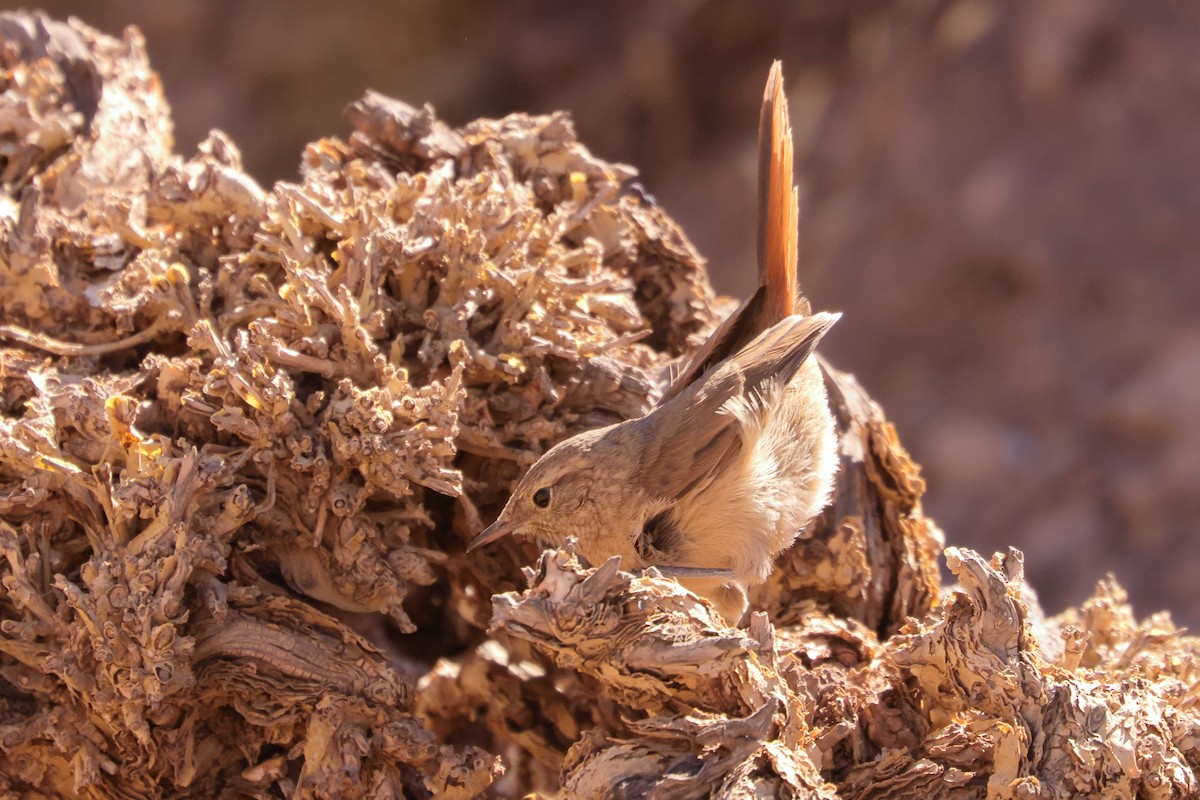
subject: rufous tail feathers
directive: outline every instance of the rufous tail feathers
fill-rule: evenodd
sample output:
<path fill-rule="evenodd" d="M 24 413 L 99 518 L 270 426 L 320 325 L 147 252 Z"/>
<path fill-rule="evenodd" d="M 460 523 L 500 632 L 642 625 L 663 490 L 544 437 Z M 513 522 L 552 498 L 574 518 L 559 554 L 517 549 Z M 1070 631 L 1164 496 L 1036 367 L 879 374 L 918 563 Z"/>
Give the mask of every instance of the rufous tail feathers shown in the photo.
<path fill-rule="evenodd" d="M 760 114 L 758 169 L 758 259 L 761 284 L 766 287 L 763 330 L 793 313 L 809 313 L 807 308 L 797 309 L 798 292 L 797 285 L 799 202 L 794 180 L 793 140 L 784 88 L 781 61 L 775 61 L 771 67 Z"/>
<path fill-rule="evenodd" d="M 793 314 L 810 314 L 809 304 L 799 296 L 797 284 L 798 194 L 794 184 L 793 143 L 780 61 L 775 61 L 771 68 L 760 115 L 758 159 L 758 257 L 759 285 L 755 293 L 715 330 L 667 388 L 663 401 L 676 395 L 710 369 L 739 351 L 761 333 Z"/>

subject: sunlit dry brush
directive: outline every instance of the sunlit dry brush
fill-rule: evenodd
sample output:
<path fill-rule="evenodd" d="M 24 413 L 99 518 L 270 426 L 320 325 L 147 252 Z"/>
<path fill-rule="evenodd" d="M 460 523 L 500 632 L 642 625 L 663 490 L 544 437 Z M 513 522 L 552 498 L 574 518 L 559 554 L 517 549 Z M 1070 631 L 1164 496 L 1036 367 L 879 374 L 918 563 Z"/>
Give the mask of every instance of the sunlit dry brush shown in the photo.
<path fill-rule="evenodd" d="M 591 157 L 563 114 L 478 121 L 454 130 L 423 110 L 369 92 L 346 111 L 354 133 L 312 143 L 301 156 L 301 180 L 265 190 L 243 172 L 235 145 L 215 130 L 187 160 L 173 152 L 169 111 L 136 30 L 116 41 L 78 23 L 0 14 L 0 789 L 12 795 L 81 797 L 314 797 L 515 795 L 535 789 L 577 796 L 935 798 L 1195 796 L 1200 755 L 1196 640 L 1177 635 L 1165 614 L 1137 623 L 1110 581 L 1083 608 L 1046 623 L 1029 604 L 1018 553 L 987 562 L 969 551 L 950 551 L 961 591 L 940 593 L 936 561 L 942 535 L 921 510 L 922 480 L 881 411 L 851 377 L 826 369 L 843 464 L 831 509 L 786 552 L 751 604 L 760 611 L 745 630 L 728 629 L 704 602 L 651 571 L 638 575 L 514 541 L 466 559 L 462 547 L 499 509 L 516 479 L 548 446 L 577 431 L 644 413 L 659 396 L 667 368 L 711 331 L 723 311 L 688 240 L 621 167 Z"/>
<path fill-rule="evenodd" d="M 149 796 L 176 791 L 330 794 L 356 787 L 469 797 L 489 784 L 494 760 L 477 749 L 443 747 L 410 712 L 413 679 L 396 665 L 426 669 L 433 654 L 478 638 L 493 581 L 514 580 L 516 560 L 470 564 L 453 556 L 533 455 L 571 430 L 643 411 L 654 371 L 714 320 L 707 281 L 690 246 L 659 210 L 622 190 L 631 171 L 592 159 L 563 116 L 482 121 L 453 132 L 424 111 L 369 94 L 350 108 L 351 139 L 316 141 L 303 155 L 303 180 L 264 191 L 242 171 L 235 145 L 215 131 L 188 161 L 172 153 L 170 116 L 136 30 L 119 42 L 75 23 L 7 15 L 2 22 L 5 92 L 0 102 L 3 181 L 0 287 L 4 418 L 0 422 L 0 549 L 4 550 L 2 778 L 11 790 L 34 786 L 67 794 Z M 412 652 L 396 637 L 392 660 L 338 618 L 344 611 L 374 614 L 395 632 L 432 631 Z M 377 622 L 362 624 L 378 645 L 392 638 Z M 421 590 L 420 617 L 404 603 Z"/>

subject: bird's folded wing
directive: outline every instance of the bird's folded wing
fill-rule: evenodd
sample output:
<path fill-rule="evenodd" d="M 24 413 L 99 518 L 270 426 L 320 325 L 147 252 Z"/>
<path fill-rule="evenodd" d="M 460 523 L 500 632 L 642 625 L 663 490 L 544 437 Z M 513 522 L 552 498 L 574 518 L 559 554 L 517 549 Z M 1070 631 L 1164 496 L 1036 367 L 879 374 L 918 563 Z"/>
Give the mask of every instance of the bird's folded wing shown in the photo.
<path fill-rule="evenodd" d="M 680 394 L 715 366 L 732 355 L 760 332 L 764 306 L 767 301 L 768 287 L 761 284 L 756 292 L 742 304 L 713 331 L 679 373 L 671 381 L 664 393 L 662 404 Z"/>
<path fill-rule="evenodd" d="M 638 481 L 650 495 L 670 504 L 702 489 L 717 475 L 733 466 L 742 453 L 752 426 L 746 426 L 744 417 L 731 411 L 738 400 L 764 414 L 771 413 L 769 390 L 772 386 L 786 386 L 832 324 L 838 319 L 838 315 L 822 313 L 806 317 L 790 316 L 758 336 L 752 342 L 677 397 L 671 399 L 644 420 L 643 459 Z"/>
<path fill-rule="evenodd" d="M 825 334 L 842 315 L 821 312 L 807 316 L 794 315 L 787 317 L 767 330 L 725 362 L 714 372 L 713 377 L 718 384 L 722 372 L 731 371 L 739 373 L 743 380 L 742 395 L 762 395 L 768 381 L 777 381 L 784 385 L 788 384 Z"/>

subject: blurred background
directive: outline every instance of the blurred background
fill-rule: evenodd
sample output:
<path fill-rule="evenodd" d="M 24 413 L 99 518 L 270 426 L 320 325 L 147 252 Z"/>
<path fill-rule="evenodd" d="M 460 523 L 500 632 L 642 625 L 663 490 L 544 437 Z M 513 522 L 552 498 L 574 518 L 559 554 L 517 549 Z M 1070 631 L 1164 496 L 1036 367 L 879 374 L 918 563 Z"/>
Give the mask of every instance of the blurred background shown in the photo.
<path fill-rule="evenodd" d="M 267 0 L 45 0 L 40 6 L 55 16 L 74 15 L 113 35 L 132 23 L 141 29 L 174 111 L 178 151 L 189 155 L 211 127 L 225 130 L 242 149 L 248 169 L 265 184 L 294 177 L 306 141 L 349 131 L 340 110 L 369 87 L 418 105 L 429 101 L 450 124 L 517 111 L 569 110 L 594 153 L 639 167 L 645 184 L 707 256 L 718 290 L 742 296 L 753 286 L 754 164 L 758 106 L 771 59 L 784 59 L 802 185 L 801 278 L 815 306 L 847 315 L 821 347 L 837 366 L 855 373 L 888 413 L 929 480 L 927 506 L 952 542 L 991 552 L 1011 544 L 1025 550 L 1028 575 L 1050 613 L 1083 600 L 1109 570 L 1130 592 L 1138 615 L 1169 608 L 1180 625 L 1200 624 L 1200 209 L 1200 4 L 1163 0 L 1124 4 L 1113 0 L 675 0 L 584 3 L 359 0 L 271 2 Z"/>

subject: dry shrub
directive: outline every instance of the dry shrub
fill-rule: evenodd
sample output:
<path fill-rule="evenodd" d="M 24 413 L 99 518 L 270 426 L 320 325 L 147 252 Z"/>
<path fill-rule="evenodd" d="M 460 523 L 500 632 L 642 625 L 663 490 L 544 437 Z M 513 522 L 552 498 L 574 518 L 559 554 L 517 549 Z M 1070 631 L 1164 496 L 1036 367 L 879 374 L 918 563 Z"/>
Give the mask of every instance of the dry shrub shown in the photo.
<path fill-rule="evenodd" d="M 13 795 L 82 797 L 245 796 L 468 796 L 538 790 L 582 797 L 1190 797 L 1198 790 L 1197 640 L 1179 636 L 1165 615 L 1136 623 L 1113 583 L 1065 619 L 1042 621 L 1015 551 L 988 562 L 969 551 L 947 551 L 959 590 L 939 592 L 936 556 L 942 535 L 921 511 L 922 480 L 878 408 L 850 376 L 826 370 L 842 437 L 842 473 L 833 507 L 781 557 L 747 630 L 727 629 L 704 603 L 655 573 L 584 564 L 569 550 L 541 554 L 516 541 L 466 559 L 462 546 L 499 507 L 516 478 L 546 447 L 578 430 L 644 413 L 657 398 L 670 365 L 703 337 L 723 311 L 687 238 L 635 184 L 633 170 L 593 158 L 563 115 L 482 120 L 453 131 L 425 110 L 369 93 L 346 111 L 355 132 L 308 146 L 300 180 L 265 191 L 243 172 L 235 145 L 215 130 L 190 160 L 173 154 L 169 112 L 136 30 L 117 41 L 74 22 L 11 14 L 0 17 L 0 226 L 0 759 L 0 788 Z"/>

